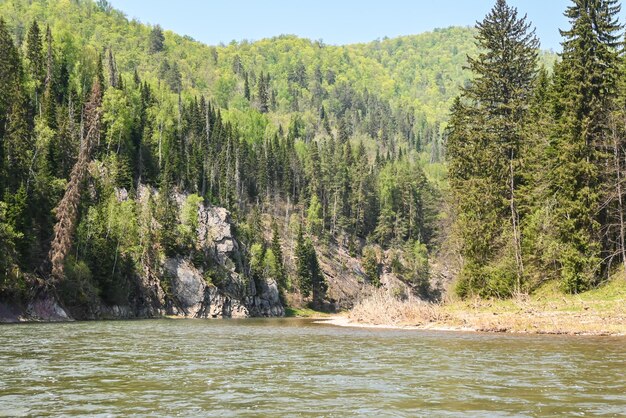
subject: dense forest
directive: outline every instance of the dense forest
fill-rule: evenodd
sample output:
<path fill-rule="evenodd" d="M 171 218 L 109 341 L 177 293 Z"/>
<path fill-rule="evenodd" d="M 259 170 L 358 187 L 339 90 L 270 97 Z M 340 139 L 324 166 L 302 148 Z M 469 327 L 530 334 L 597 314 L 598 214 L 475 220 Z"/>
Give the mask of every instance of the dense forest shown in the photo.
<path fill-rule="evenodd" d="M 377 287 L 385 250 L 394 249 L 396 265 L 404 264 L 403 280 L 426 291 L 428 280 L 427 258 L 435 243 L 440 190 L 444 180 L 443 139 L 446 101 L 451 101 L 465 77 L 462 63 L 466 52 L 472 51 L 471 30 L 453 28 L 424 35 L 339 48 L 290 36 L 211 48 L 155 27 L 131 22 L 103 1 L 9 1 L 0 3 L 2 39 L 2 181 L 2 293 L 11 295 L 26 291 L 35 277 L 57 288 L 70 304 L 79 304 L 97 296 L 111 304 L 123 304 L 132 288 L 132 276 L 158 270 L 165 257 L 194 254 L 195 206 L 201 203 L 223 206 L 232 213 L 239 240 L 244 244 L 247 276 L 272 276 L 286 293 L 295 292 L 322 302 L 326 286 L 315 249 L 347 248 L 351 257 L 364 257 L 365 280 Z M 425 66 L 418 79 L 408 76 L 406 63 L 397 62 L 398 51 Z M 142 190 L 156 190 L 147 201 L 141 198 Z M 424 62 L 446 58 L 441 67 Z M 290 254 L 283 254 L 288 241 Z"/>
<path fill-rule="evenodd" d="M 0 2 L 0 297 L 27 298 L 34 287 L 54 288 L 65 304 L 77 306 L 98 298 L 111 305 L 124 305 L 133 291 L 133 277 L 159 272 L 164 259 L 183 254 L 204 265 L 196 245 L 197 209 L 200 204 L 226 207 L 232 215 L 238 240 L 243 244 L 245 274 L 251 281 L 261 277 L 276 280 L 283 295 L 297 294 L 321 308 L 328 285 L 318 255 L 346 250 L 362 267 L 359 273 L 371 287 L 381 286 L 380 274 L 389 270 L 421 297 L 434 297 L 434 266 L 456 281 L 457 294 L 505 297 L 529 291 L 545 280 L 559 280 L 565 292 L 577 293 L 600 283 L 625 261 L 623 206 L 624 131 L 622 42 L 616 0 L 575 0 L 566 12 L 572 27 L 563 33 L 563 52 L 555 65 L 552 54 L 541 52 L 530 22 L 501 0 L 476 28 L 447 28 L 424 34 L 349 46 L 332 46 L 291 36 L 210 47 L 156 27 L 130 20 L 103 0 L 7 0 Z M 206 279 L 219 286 L 219 273 Z"/>
<path fill-rule="evenodd" d="M 464 89 L 452 108 L 447 147 L 450 186 L 456 209 L 454 231 L 458 238 L 463 261 L 456 290 L 463 296 L 476 293 L 486 296 L 509 296 L 516 292 L 527 292 L 546 280 L 558 280 L 562 290 L 569 293 L 585 291 L 608 279 L 615 269 L 625 263 L 623 180 L 625 163 L 624 86 L 623 33 L 618 18 L 620 6 L 616 0 L 575 1 L 564 11 L 572 27 L 561 32 L 563 52 L 552 73 L 538 67 L 537 51 L 538 41 L 530 24 L 503 0 L 498 0 L 492 11 L 478 26 L 477 40 L 482 52 L 467 62 L 473 74 L 472 83 Z"/>

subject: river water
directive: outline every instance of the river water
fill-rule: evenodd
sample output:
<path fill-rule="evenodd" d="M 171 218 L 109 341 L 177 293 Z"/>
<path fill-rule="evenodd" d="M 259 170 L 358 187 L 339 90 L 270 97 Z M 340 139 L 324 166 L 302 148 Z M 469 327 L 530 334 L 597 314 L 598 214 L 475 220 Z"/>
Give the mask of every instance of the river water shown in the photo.
<path fill-rule="evenodd" d="M 157 416 L 451 416 L 626 415 L 626 339 L 604 337 L 526 336 L 472 333 L 357 329 L 318 324 L 308 319 L 246 320 L 157 320 L 8 325 L 0 327 L 0 416 L 44 415 Z"/>

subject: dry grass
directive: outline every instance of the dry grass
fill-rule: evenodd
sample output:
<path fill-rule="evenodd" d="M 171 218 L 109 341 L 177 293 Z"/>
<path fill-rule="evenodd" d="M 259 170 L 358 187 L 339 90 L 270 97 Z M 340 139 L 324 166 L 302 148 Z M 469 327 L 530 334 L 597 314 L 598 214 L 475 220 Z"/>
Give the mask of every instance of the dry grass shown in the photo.
<path fill-rule="evenodd" d="M 617 279 L 598 289 L 578 295 L 562 295 L 553 285 L 548 285 L 530 296 L 522 295 L 506 300 L 486 300 L 477 298 L 469 300 L 448 300 L 441 305 L 427 303 L 416 299 L 403 301 L 397 299 L 384 290 L 377 291 L 369 298 L 360 302 L 348 313 L 348 318 L 355 323 L 375 325 L 404 326 L 416 326 L 434 328 L 472 329 L 477 331 L 531 333 L 606 335 L 626 335 L 626 282 L 622 279 Z"/>
<path fill-rule="evenodd" d="M 359 323 L 378 325 L 391 325 L 396 326 L 419 325 L 431 322 L 442 321 L 446 318 L 439 305 L 429 303 L 416 299 L 410 298 L 406 300 L 399 300 L 383 289 L 377 289 L 370 297 L 359 302 L 348 314 L 348 318 L 352 321 Z"/>

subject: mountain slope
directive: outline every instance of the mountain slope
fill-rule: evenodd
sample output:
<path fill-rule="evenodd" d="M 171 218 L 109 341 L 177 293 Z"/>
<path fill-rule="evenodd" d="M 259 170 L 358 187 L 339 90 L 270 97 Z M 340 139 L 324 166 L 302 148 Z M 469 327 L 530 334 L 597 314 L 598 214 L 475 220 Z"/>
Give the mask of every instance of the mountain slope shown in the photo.
<path fill-rule="evenodd" d="M 331 46 L 291 36 L 213 47 L 127 19 L 104 1 L 72 0 L 5 0 L 0 3 L 1 26 L 0 53 L 20 69 L 7 83 L 1 115 L 8 129 L 0 131 L 3 158 L 0 167 L 0 249 L 8 256 L 0 260 L 0 297 L 38 287 L 36 283 L 49 281 L 52 258 L 61 271 L 56 288 L 64 301 L 90 313 L 97 304 L 128 306 L 147 288 L 146 282 L 168 295 L 167 260 L 184 260 L 206 274 L 207 284 L 242 300 L 256 296 L 265 283 L 277 283 L 285 299 L 322 306 L 337 306 L 331 295 L 354 293 L 334 291 L 347 274 L 354 290 L 400 282 L 411 291 L 429 297 L 430 261 L 441 239 L 441 206 L 445 177 L 443 131 L 449 103 L 467 77 L 462 65 L 466 55 L 475 52 L 471 28 L 448 28 L 425 34 L 347 46 Z M 241 280 L 235 293 L 212 252 L 197 244 L 208 237 L 195 237 L 203 208 L 219 206 L 230 210 L 241 250 L 235 273 Z M 52 236 L 64 229 L 61 250 L 50 252 Z M 90 151 L 77 158 L 87 140 Z M 144 200 L 141 190 L 151 190 L 149 200 Z M 74 173 L 83 173 L 83 182 Z"/>

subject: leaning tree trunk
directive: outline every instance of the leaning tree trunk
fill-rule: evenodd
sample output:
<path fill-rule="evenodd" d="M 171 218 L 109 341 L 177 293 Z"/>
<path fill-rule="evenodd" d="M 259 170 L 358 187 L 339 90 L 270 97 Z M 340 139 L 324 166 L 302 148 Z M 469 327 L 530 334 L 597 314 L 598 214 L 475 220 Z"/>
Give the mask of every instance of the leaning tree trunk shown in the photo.
<path fill-rule="evenodd" d="M 72 236 L 76 226 L 78 207 L 84 182 L 87 176 L 92 148 L 100 132 L 101 101 L 102 97 L 100 85 L 97 78 L 93 85 L 90 98 L 85 107 L 86 133 L 81 143 L 78 158 L 71 172 L 69 182 L 63 197 L 55 210 L 57 222 L 54 227 L 54 236 L 48 258 L 51 265 L 51 280 L 53 284 L 63 279 L 64 275 L 64 262 L 72 244 Z"/>

